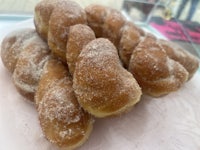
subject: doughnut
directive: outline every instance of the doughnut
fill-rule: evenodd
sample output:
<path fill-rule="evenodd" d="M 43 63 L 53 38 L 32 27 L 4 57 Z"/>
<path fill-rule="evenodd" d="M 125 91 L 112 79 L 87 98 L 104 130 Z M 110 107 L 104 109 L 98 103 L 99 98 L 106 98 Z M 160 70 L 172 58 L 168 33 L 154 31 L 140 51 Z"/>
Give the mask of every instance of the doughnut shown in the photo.
<path fill-rule="evenodd" d="M 89 6 L 85 8 L 85 10 L 87 17 L 88 24 L 92 29 L 95 33 L 96 37 L 98 38 L 103 36 L 103 32 L 104 20 L 105 16 L 106 18 L 107 12 L 107 7 L 100 5 L 89 5 Z"/>
<path fill-rule="evenodd" d="M 178 62 L 185 67 L 185 68 L 188 72 L 189 74 L 189 78 L 187 79 L 191 79 L 192 77 L 199 67 L 199 60 L 194 56 L 185 50 L 180 46 L 172 42 L 164 40 L 159 40 L 158 42 L 163 48 L 166 52 L 169 57 L 174 60 Z"/>
<path fill-rule="evenodd" d="M 130 64 L 129 63 L 133 52 L 137 46 L 145 36 L 152 37 L 150 38 L 155 39 L 156 43 L 160 45 L 167 54 L 169 58 L 181 64 L 189 73 L 188 79 L 190 79 L 197 69 L 199 65 L 194 57 L 190 60 L 195 62 L 191 63 L 187 63 L 184 58 L 180 58 L 173 52 L 173 57 L 169 50 L 169 45 L 164 46 L 153 34 L 146 33 L 141 29 L 136 26 L 131 22 L 127 21 L 120 12 L 114 9 L 107 7 L 99 5 L 94 4 L 90 5 L 84 9 L 84 17 L 87 21 L 89 27 L 94 31 L 96 38 L 103 37 L 108 39 L 117 47 L 118 51 L 121 61 L 125 68 L 129 69 Z M 68 37 L 67 35 L 64 42 L 58 42 L 63 40 L 57 40 L 59 41 L 53 40 L 56 44 L 52 44 L 53 42 L 48 42 L 49 45 L 53 53 L 64 61 L 65 58 L 63 58 L 64 54 L 70 46 L 68 46 Z M 50 14 L 49 23 L 49 29 L 55 27 L 56 33 L 61 33 L 57 31 L 65 32 L 61 31 L 64 23 L 56 23 L 55 18 L 52 22 L 57 25 L 51 25 L 50 22 L 51 22 L 54 10 L 57 14 L 61 14 L 57 2 L 53 10 Z M 70 58 L 73 60 L 70 56 L 65 55 L 68 60 L 67 63 L 69 67 L 71 74 L 73 74 L 71 67 L 71 61 Z M 173 48 L 172 46 L 173 51 L 178 51 L 185 53 L 179 48 Z M 63 20 L 63 17 L 54 17 L 59 19 Z M 74 61 L 72 64 L 74 64 L 73 68 L 76 66 Z M 51 41 L 51 38 L 48 37 L 48 41 Z M 57 49 L 52 47 L 57 45 Z M 63 0 L 62 4 L 67 3 Z M 67 26 L 69 26 L 68 31 L 71 25 L 71 24 Z M 78 54 L 77 53 L 76 58 L 77 58 Z M 66 33 L 69 34 L 69 31 Z M 55 37 L 57 37 L 54 33 Z M 66 44 L 59 44 L 64 43 Z M 74 23 L 77 24 L 79 23 Z M 175 49 L 180 49 L 176 50 Z M 155 79 L 156 81 L 156 76 Z M 176 56 L 176 60 L 175 57 Z"/>
<path fill-rule="evenodd" d="M 14 31 L 7 35 L 3 40 L 1 44 L 1 55 L 2 61 L 4 65 L 8 70 L 9 72 L 13 73 L 14 70 L 18 59 L 18 57 L 20 53 L 23 49 L 23 48 L 26 43 L 26 41 L 30 39 L 33 35 L 37 34 L 34 29 L 19 29 L 21 30 Z"/>
<path fill-rule="evenodd" d="M 91 5 L 87 7 L 86 6 L 85 10 L 87 17 L 88 24 L 94 31 L 96 35 L 96 37 L 102 37 L 107 38 L 116 46 L 118 46 L 120 38 L 120 31 L 121 27 L 125 24 L 126 20 L 122 14 L 118 11 L 114 9 L 107 7 L 106 7 L 99 5 Z"/>
<path fill-rule="evenodd" d="M 107 10 L 107 14 L 104 21 L 103 30 L 103 36 L 101 37 L 107 38 L 117 47 L 119 43 L 120 39 L 120 29 L 122 28 L 126 21 L 122 14 L 118 11 L 114 9 L 111 9 L 111 8 Z"/>
<path fill-rule="evenodd" d="M 73 75 L 77 58 L 79 55 L 84 46 L 88 44 L 91 41 L 95 39 L 95 35 L 93 31 L 89 26 L 81 24 L 76 24 L 78 25 L 71 26 L 69 32 L 67 45 L 66 52 L 66 58 L 69 70 L 72 76 Z"/>
<path fill-rule="evenodd" d="M 76 2 L 69 0 L 43 0 L 36 5 L 34 15 L 34 22 L 36 30 L 32 29 L 21 29 L 10 34 L 5 37 L 2 43 L 1 49 L 1 57 L 4 65 L 12 75 L 13 82 L 20 94 L 34 103 L 38 112 L 38 116 L 42 131 L 46 139 L 60 148 L 68 150 L 77 148 L 87 141 L 92 131 L 94 121 L 94 117 L 102 118 L 121 114 L 128 111 L 140 101 L 142 93 L 156 97 L 165 95 L 175 91 L 182 87 L 188 80 L 192 78 L 199 66 L 198 60 L 182 48 L 168 41 L 159 39 L 151 33 L 147 33 L 125 18 L 119 11 L 111 8 L 99 5 L 91 5 L 83 9 Z"/>
<path fill-rule="evenodd" d="M 37 88 L 41 73 L 43 70 L 44 63 L 48 60 L 50 52 L 47 43 L 46 43 L 36 34 L 34 34 L 30 39 L 26 40 L 26 41 L 22 46 L 21 44 L 21 49 L 23 46 L 23 50 L 19 55 L 18 60 L 14 71 L 12 77 L 13 77 L 13 81 L 19 93 L 28 99 L 32 101 L 34 101 L 34 95 Z"/>
<path fill-rule="evenodd" d="M 132 53 L 135 48 L 139 43 L 142 36 L 143 35 L 139 30 L 133 23 L 129 22 L 127 22 L 121 29 L 121 37 L 118 49 L 119 51 L 119 55 L 126 69 L 128 67 L 130 58 Z"/>
<path fill-rule="evenodd" d="M 40 80 L 38 89 L 35 96 L 39 117 L 40 122 L 42 130 L 46 138 L 51 142 L 63 149 L 73 149 L 78 147 L 82 145 L 88 138 L 92 130 L 93 123 L 94 121 L 92 117 L 81 108 L 74 94 L 72 86 L 72 81 L 70 77 L 66 67 L 59 61 L 51 58 L 46 63 Z"/>
<path fill-rule="evenodd" d="M 75 2 L 70 0 L 52 0 L 54 1 L 47 0 L 43 0 L 36 5 L 35 10 L 34 20 L 36 29 L 40 36 L 48 41 L 48 44 L 53 54 L 66 63 L 66 54 L 65 56 L 66 49 L 66 45 L 67 43 L 69 30 L 70 26 L 77 24 L 87 24 L 86 14 L 84 10 Z"/>
<path fill-rule="evenodd" d="M 34 17 L 34 22 L 36 30 L 41 37 L 46 41 L 47 41 L 48 37 L 49 21 L 51 14 L 56 4 L 59 0 L 41 0 L 43 1 L 41 1 L 35 6 Z M 62 0 L 60 0 L 60 1 L 64 1 Z"/>
<path fill-rule="evenodd" d="M 50 51 L 46 42 L 43 41 L 33 29 L 34 32 L 25 39 L 16 44 L 16 37 L 21 37 L 25 33 L 21 32 L 19 36 L 18 35 L 19 32 L 14 32 L 10 37 L 14 38 L 14 42 L 12 39 L 4 40 L 3 49 L 4 47 L 9 50 L 15 46 L 19 52 L 14 68 L 13 76 L 13 81 L 19 93 L 35 103 L 39 114 L 39 118 L 42 129 L 46 138 L 51 142 L 64 149 L 73 149 L 78 147 L 84 143 L 88 138 L 92 130 L 94 120 L 91 115 L 84 111 L 80 106 L 74 94 L 72 86 L 72 80 L 69 76 L 68 69 L 58 60 L 50 56 Z M 12 55 L 16 53 L 10 53 L 12 54 L 4 56 L 6 60 L 6 56 L 16 59 L 16 58 Z M 29 32 L 33 32 L 30 29 Z M 12 49 L 13 51 L 16 49 Z"/>
<path fill-rule="evenodd" d="M 143 91 L 143 92 L 156 97 L 164 95 L 177 90 L 188 80 L 188 73 L 186 69 L 179 63 L 168 57 L 168 56 L 164 49 L 157 43 L 156 39 L 151 36 L 147 35 L 138 45 L 134 50 L 131 56 L 130 62 L 129 65 L 129 70 L 137 80 Z"/>
<path fill-rule="evenodd" d="M 103 38 L 99 38 L 94 40 L 90 42 L 84 47 L 79 56 L 77 60 L 73 80 L 73 87 L 77 98 L 81 106 L 87 111 L 96 117 L 103 117 L 120 114 L 130 108 L 140 100 L 141 90 L 137 82 L 129 72 L 121 65 L 117 50 L 113 44 L 108 40 Z"/>

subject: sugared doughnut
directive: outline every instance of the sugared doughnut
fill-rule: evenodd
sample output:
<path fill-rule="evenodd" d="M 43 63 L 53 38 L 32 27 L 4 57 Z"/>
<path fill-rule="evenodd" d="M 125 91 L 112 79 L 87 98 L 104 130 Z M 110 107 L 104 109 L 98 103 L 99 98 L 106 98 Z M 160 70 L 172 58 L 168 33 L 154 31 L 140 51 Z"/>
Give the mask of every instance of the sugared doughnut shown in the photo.
<path fill-rule="evenodd" d="M 140 39 L 142 36 L 140 32 L 136 26 L 132 23 L 131 22 L 127 22 L 121 29 L 121 37 L 119 45 L 119 55 L 123 63 L 126 68 L 128 67 L 130 58 L 133 51 L 140 41 Z"/>
<path fill-rule="evenodd" d="M 77 58 L 79 55 L 84 46 L 88 44 L 91 41 L 95 39 L 95 35 L 93 31 L 89 26 L 81 24 L 78 24 L 70 27 L 68 39 L 66 51 L 66 57 L 69 70 L 72 76 L 73 75 Z"/>
<path fill-rule="evenodd" d="M 70 78 L 66 67 L 59 61 L 54 59 L 50 59 L 45 65 L 41 78 L 39 85 L 38 91 L 37 91 L 35 96 L 38 110 L 40 123 L 45 136 L 49 141 L 57 145 L 63 149 L 73 149 L 78 147 L 84 143 L 87 139 L 90 134 L 94 122 L 92 117 L 81 108 L 74 94 L 72 86 L 72 82 Z"/>
<path fill-rule="evenodd" d="M 103 32 L 103 36 L 101 37 L 107 38 L 116 46 L 118 47 L 120 39 L 120 29 L 122 28 L 126 21 L 125 17 L 118 11 L 114 9 L 108 9 L 107 7 L 107 13 L 105 18 L 104 19 Z"/>
<path fill-rule="evenodd" d="M 1 55 L 2 61 L 4 65 L 9 71 L 9 72 L 13 73 L 14 70 L 18 59 L 18 57 L 21 51 L 23 51 L 23 47 L 26 45 L 26 41 L 30 39 L 33 35 L 37 34 L 34 29 L 19 29 L 21 30 L 14 31 L 7 35 L 3 40 L 1 46 Z"/>
<path fill-rule="evenodd" d="M 163 40 L 159 40 L 153 34 L 147 33 L 130 22 L 129 23 L 119 11 L 106 7 L 98 5 L 94 5 L 88 6 L 84 11 L 76 2 L 69 0 L 43 0 L 37 4 L 35 10 L 34 21 L 37 32 L 45 41 L 39 38 L 35 31 L 31 29 L 21 30 L 7 36 L 3 41 L 1 55 L 4 64 L 13 75 L 14 83 L 20 93 L 27 98 L 35 102 L 39 116 L 40 124 L 45 137 L 51 142 L 63 149 L 67 150 L 76 148 L 83 144 L 89 136 L 93 126 L 93 120 L 92 115 L 99 117 L 104 117 L 121 114 L 134 106 L 140 99 L 143 89 L 143 92 L 153 96 L 161 96 L 177 90 L 192 76 L 199 66 L 198 60 L 177 46 L 169 42 Z M 50 55 L 49 47 L 53 55 Z"/>
<path fill-rule="evenodd" d="M 127 21 L 120 12 L 111 8 L 99 5 L 91 5 L 85 8 L 85 10 L 88 24 L 94 32 L 97 37 L 101 37 L 108 38 L 116 47 L 120 56 L 122 62 L 127 69 L 129 65 L 130 58 L 136 46 L 140 43 L 141 37 L 146 36 L 156 40 L 153 42 L 158 44 L 166 51 L 169 58 L 174 60 L 178 62 L 185 67 L 188 72 L 190 72 L 189 79 L 198 67 L 197 61 L 190 57 L 193 62 L 189 64 L 190 63 L 185 62 L 184 58 L 178 58 L 173 51 L 173 57 L 171 52 L 169 52 L 170 48 L 160 44 L 156 37 L 152 34 L 146 33 L 141 29 L 137 27 L 132 23 Z M 55 38 L 49 44 L 51 49 L 52 49 L 53 53 L 64 61 L 63 55 L 65 52 L 64 48 L 67 44 L 68 36 L 63 39 L 56 38 L 62 33 L 69 33 L 68 31 L 66 32 L 63 31 L 64 26 L 66 26 L 67 31 L 72 24 L 65 23 L 66 19 L 64 20 L 64 16 L 58 17 L 62 14 L 67 10 L 59 10 L 59 5 L 56 1 L 56 4 L 54 8 L 56 16 L 53 10 L 48 21 L 53 23 L 49 25 L 49 32 L 51 27 L 55 34 L 50 33 L 49 39 L 47 40 L 51 41 L 52 37 Z M 67 1 L 63 0 L 59 2 L 64 8 Z M 56 18 L 63 20 L 61 23 L 56 23 Z M 68 63 L 71 74 L 72 73 L 70 65 L 71 61 Z M 179 49 L 180 51 L 180 48 L 175 48 L 172 50 Z M 73 14 L 71 11 L 67 14 Z M 67 59 L 70 61 L 70 55 Z M 85 16 L 84 10 L 82 15 Z M 66 48 L 71 47 L 70 45 Z M 77 53 L 76 57 L 79 55 Z M 86 17 L 82 18 L 86 19 Z M 75 64 L 74 62 L 71 64 Z M 76 24 L 78 23 L 73 23 Z M 155 79 L 156 81 L 156 76 Z"/>
<path fill-rule="evenodd" d="M 120 38 L 120 31 L 121 27 L 125 24 L 126 20 L 120 12 L 114 9 L 107 7 L 106 7 L 99 5 L 91 5 L 85 8 L 85 9 L 87 16 L 88 24 L 94 31 L 96 35 L 96 37 L 102 37 L 107 38 L 116 46 L 118 46 Z"/>
<path fill-rule="evenodd" d="M 75 2 L 70 0 L 52 0 L 54 1 L 47 0 L 43 0 L 36 5 L 35 10 L 34 20 L 36 28 L 41 37 L 47 40 L 49 46 L 52 51 L 52 53 L 66 63 L 66 56 L 65 54 L 68 37 L 69 27 L 76 24 L 87 24 L 86 14 L 84 10 Z"/>
<path fill-rule="evenodd" d="M 153 96 L 159 96 L 170 93 L 170 92 L 175 91 L 179 88 L 187 81 L 188 77 L 188 73 L 184 67 L 182 65 L 175 61 L 169 58 L 163 48 L 157 43 L 156 39 L 151 36 L 146 36 L 139 44 L 135 49 L 132 54 L 129 65 L 129 70 L 133 75 L 136 79 L 144 92 Z"/>
<path fill-rule="evenodd" d="M 94 40 L 87 44 L 81 52 L 78 58 L 74 74 L 73 83 L 73 87 L 78 100 L 82 107 L 86 110 L 93 115 L 97 117 L 104 117 L 119 114 L 125 111 L 130 108 L 140 100 L 141 90 L 137 82 L 129 72 L 122 67 L 118 54 L 117 50 L 113 44 L 107 39 L 101 38 Z"/>
<path fill-rule="evenodd" d="M 63 0 L 61 2 L 59 1 L 54 9 L 56 11 L 53 11 L 50 17 L 49 23 L 48 38 L 48 44 L 53 54 L 59 58 L 64 62 L 66 62 L 66 46 L 68 38 L 69 28 L 71 26 L 77 24 L 87 24 L 87 21 L 85 12 L 76 2 L 68 0 L 63 1 Z"/>
<path fill-rule="evenodd" d="M 48 36 L 49 22 L 50 17 L 52 12 L 58 1 L 64 1 L 62 0 L 43 0 L 37 4 L 35 8 L 34 15 L 34 21 L 36 29 L 38 33 L 43 39 L 47 41 Z"/>
<path fill-rule="evenodd" d="M 17 63 L 12 77 L 13 77 L 13 81 L 20 94 L 24 96 L 28 99 L 32 101 L 34 101 L 34 95 L 37 88 L 41 73 L 43 71 L 43 67 L 44 63 L 48 60 L 50 52 L 49 48 L 48 50 L 48 45 L 36 34 L 34 34 L 30 39 L 26 40 L 26 43 L 20 47 L 18 48 L 23 48 L 23 50 L 19 55 Z"/>
<path fill-rule="evenodd" d="M 188 52 L 178 45 L 169 41 L 163 40 L 159 40 L 158 42 L 163 48 L 166 52 L 169 57 L 174 60 L 178 62 L 185 67 L 185 68 L 189 73 L 189 78 L 187 79 L 191 79 L 192 77 L 199 67 L 199 60 L 194 56 Z"/>
<path fill-rule="evenodd" d="M 97 38 L 103 36 L 103 32 L 104 20 L 107 14 L 107 7 L 100 5 L 89 5 L 89 6 L 85 8 L 85 10 L 87 17 L 88 24 L 93 30 L 94 31 Z"/>

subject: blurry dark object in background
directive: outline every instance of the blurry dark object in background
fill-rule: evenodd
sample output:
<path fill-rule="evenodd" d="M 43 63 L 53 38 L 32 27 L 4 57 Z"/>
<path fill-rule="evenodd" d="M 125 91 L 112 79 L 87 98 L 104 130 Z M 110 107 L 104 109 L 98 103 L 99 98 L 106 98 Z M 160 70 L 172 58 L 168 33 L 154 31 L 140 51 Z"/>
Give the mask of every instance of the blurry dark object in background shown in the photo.
<path fill-rule="evenodd" d="M 181 14 L 182 14 L 182 10 L 183 11 L 185 7 L 188 2 L 191 2 L 190 8 L 186 19 L 187 21 L 191 21 L 192 18 L 196 10 L 196 8 L 198 4 L 199 0 L 182 0 L 181 4 L 180 5 L 177 13 L 175 17 L 178 19 L 179 19 Z"/>
<path fill-rule="evenodd" d="M 151 12 L 153 7 L 154 7 L 154 5 L 157 1 L 158 0 L 147 0 L 147 3 L 144 3 L 142 6 L 142 10 L 145 15 L 148 16 L 150 12 Z M 154 4 L 152 5 L 150 4 Z"/>
<path fill-rule="evenodd" d="M 128 17 L 133 18 L 131 19 L 135 21 L 146 22 L 147 20 L 147 19 L 152 12 L 152 11 L 157 3 L 159 1 L 157 0 L 124 0 L 122 8 L 122 12 L 126 13 L 124 15 Z"/>

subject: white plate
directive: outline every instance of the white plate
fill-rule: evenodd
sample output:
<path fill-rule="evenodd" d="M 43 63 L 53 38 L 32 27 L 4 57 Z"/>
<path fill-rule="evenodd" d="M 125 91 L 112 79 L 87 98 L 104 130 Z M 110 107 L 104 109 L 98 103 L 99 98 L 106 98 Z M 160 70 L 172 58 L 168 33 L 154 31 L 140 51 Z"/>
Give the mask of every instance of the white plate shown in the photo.
<path fill-rule="evenodd" d="M 195 76 L 178 91 L 160 98 L 152 98 L 147 96 L 143 96 L 141 102 L 134 107 L 129 113 L 113 118 L 101 119 L 97 119 L 94 125 L 94 129 L 89 139 L 79 150 L 200 150 L 200 101 L 199 99 L 200 95 L 200 75 L 199 71 Z M 3 66 L 2 62 L 0 60 L 0 150 L 56 150 L 56 148 L 46 140 L 42 134 L 39 123 L 37 113 L 34 107 L 34 105 L 28 102 L 21 96 L 17 92 L 12 82 L 11 76 Z M 0 41 L 9 32 L 16 29 L 27 27 L 33 27 L 32 19 L 16 25 L 11 29 L 7 29 L 0 31 Z"/>

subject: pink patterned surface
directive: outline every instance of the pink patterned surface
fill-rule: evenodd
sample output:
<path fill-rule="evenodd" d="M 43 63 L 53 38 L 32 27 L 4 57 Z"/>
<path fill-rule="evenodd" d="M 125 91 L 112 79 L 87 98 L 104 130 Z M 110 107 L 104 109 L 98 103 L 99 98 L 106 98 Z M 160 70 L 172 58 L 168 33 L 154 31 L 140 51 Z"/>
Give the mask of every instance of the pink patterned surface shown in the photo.
<path fill-rule="evenodd" d="M 159 24 L 155 22 L 152 22 L 149 24 L 160 32 L 166 37 L 171 40 L 179 40 L 187 42 L 189 42 L 189 40 L 182 29 L 182 25 L 178 23 L 173 21 L 169 21 L 165 20 L 164 23 L 165 24 Z M 195 30 L 191 30 L 193 29 L 186 27 L 188 26 L 184 26 L 186 33 L 189 34 L 189 35 L 194 43 L 200 44 L 200 25 L 198 28 L 197 26 Z"/>

